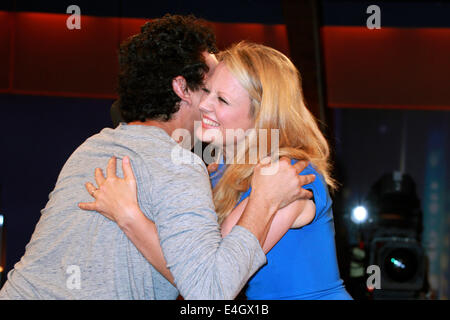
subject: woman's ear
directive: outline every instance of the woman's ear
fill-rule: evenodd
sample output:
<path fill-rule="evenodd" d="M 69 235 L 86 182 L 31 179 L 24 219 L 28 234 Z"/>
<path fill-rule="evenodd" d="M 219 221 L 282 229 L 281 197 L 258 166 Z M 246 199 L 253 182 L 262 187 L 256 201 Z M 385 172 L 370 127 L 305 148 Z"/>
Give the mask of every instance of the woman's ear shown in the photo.
<path fill-rule="evenodd" d="M 185 101 L 189 103 L 191 102 L 191 96 L 190 91 L 187 86 L 187 83 L 184 77 L 180 76 L 178 76 L 172 80 L 172 85 L 173 89 L 177 96 L 179 96 L 182 101 Z"/>

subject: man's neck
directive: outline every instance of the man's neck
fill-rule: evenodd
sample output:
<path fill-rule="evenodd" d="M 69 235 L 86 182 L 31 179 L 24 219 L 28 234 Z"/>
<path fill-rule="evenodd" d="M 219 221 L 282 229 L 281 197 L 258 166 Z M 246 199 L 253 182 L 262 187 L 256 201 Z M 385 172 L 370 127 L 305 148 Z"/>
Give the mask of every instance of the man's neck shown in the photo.
<path fill-rule="evenodd" d="M 165 122 L 161 121 L 153 120 L 147 120 L 143 122 L 141 121 L 137 121 L 129 122 L 128 125 L 135 125 L 154 126 L 163 129 L 173 140 L 173 132 L 181 127 L 179 122 L 174 119 Z M 182 141 L 178 141 L 174 139 L 178 144 Z"/>
<path fill-rule="evenodd" d="M 158 127 L 164 130 L 171 137 L 173 132 L 176 128 L 176 124 L 171 121 L 166 122 L 153 120 L 147 120 L 143 122 L 141 121 L 134 121 L 127 124 L 130 125 L 136 125 L 153 126 Z"/>

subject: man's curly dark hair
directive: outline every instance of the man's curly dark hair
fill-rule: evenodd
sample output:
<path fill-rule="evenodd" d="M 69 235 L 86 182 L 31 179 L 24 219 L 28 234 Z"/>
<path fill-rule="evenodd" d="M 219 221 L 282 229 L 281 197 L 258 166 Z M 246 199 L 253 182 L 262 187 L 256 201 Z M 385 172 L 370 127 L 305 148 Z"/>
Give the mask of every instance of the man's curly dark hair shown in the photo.
<path fill-rule="evenodd" d="M 141 33 L 133 36 L 121 44 L 119 54 L 119 81 L 118 92 L 122 117 L 127 122 L 152 120 L 166 121 L 170 120 L 172 115 L 178 111 L 180 98 L 173 92 L 172 81 L 176 76 L 182 76 L 186 81 L 188 88 L 194 91 L 200 89 L 203 82 L 204 74 L 209 71 L 202 53 L 206 51 L 213 54 L 217 52 L 215 35 L 203 20 L 198 19 L 192 15 L 186 16 L 166 14 L 163 18 L 148 22 L 141 27 Z"/>

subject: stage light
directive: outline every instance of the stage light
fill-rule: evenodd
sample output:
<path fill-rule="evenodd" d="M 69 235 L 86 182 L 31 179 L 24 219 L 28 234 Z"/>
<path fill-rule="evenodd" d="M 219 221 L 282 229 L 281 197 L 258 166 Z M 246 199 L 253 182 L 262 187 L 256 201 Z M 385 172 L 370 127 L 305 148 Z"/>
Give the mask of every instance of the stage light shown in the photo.
<path fill-rule="evenodd" d="M 356 223 L 358 224 L 362 223 L 366 221 L 368 217 L 368 213 L 367 209 L 363 206 L 358 206 L 354 208 L 351 215 L 351 220 Z"/>
<path fill-rule="evenodd" d="M 0 214 L 0 227 L 2 227 L 4 222 L 4 218 L 3 215 Z"/>

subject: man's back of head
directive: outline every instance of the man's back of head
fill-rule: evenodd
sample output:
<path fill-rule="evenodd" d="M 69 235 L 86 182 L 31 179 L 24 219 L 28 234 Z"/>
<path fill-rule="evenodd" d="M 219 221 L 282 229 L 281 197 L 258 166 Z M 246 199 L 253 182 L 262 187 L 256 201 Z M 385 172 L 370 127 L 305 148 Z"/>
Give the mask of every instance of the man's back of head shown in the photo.
<path fill-rule="evenodd" d="M 152 120 L 161 121 L 169 121 L 179 109 L 180 97 L 172 90 L 172 80 L 178 76 L 184 77 L 188 89 L 194 91 L 199 89 L 203 83 L 204 76 L 209 70 L 202 52 L 217 53 L 214 33 L 203 21 L 192 16 L 167 15 L 162 18 L 151 21 L 142 26 L 140 33 L 129 38 L 120 46 L 119 61 L 120 66 L 118 91 L 122 118 L 127 122 Z"/>

